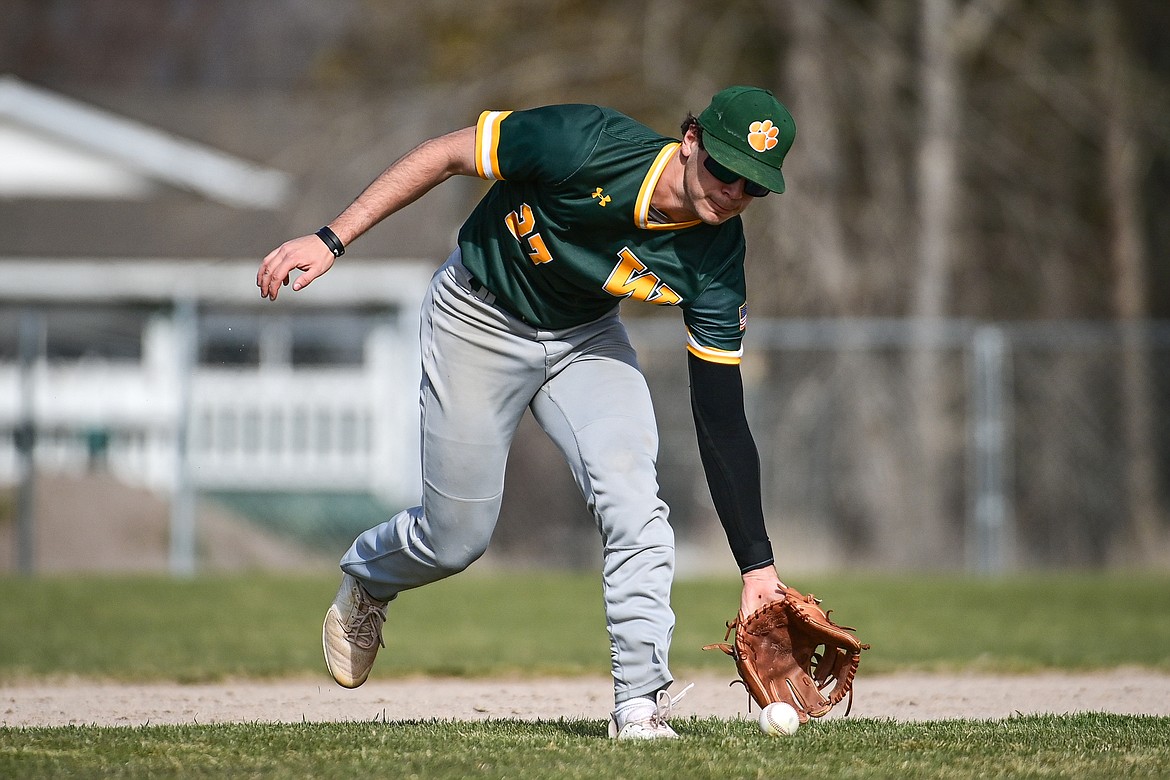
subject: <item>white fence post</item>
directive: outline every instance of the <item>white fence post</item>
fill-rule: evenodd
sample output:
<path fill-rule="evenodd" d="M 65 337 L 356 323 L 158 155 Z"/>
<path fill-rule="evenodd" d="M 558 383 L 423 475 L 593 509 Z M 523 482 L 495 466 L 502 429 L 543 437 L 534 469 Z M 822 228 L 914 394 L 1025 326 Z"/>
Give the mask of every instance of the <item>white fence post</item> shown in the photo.
<path fill-rule="evenodd" d="M 37 358 L 41 355 L 45 332 L 45 320 L 41 312 L 28 309 L 22 312 L 19 327 L 19 408 L 15 435 L 19 464 L 20 480 L 17 496 L 17 568 L 22 574 L 32 575 L 35 568 L 35 542 L 34 497 L 36 477 L 35 453 L 37 429 L 37 417 L 35 408 L 36 388 L 35 370 Z"/>
<path fill-rule="evenodd" d="M 175 436 L 174 441 L 175 475 L 171 506 L 170 531 L 170 571 L 175 576 L 190 576 L 196 572 L 196 496 L 190 469 L 190 429 L 193 377 L 196 360 L 198 319 L 196 303 L 190 297 L 175 301 L 173 334 L 175 355 L 175 387 L 177 395 L 174 423 Z"/>
<path fill-rule="evenodd" d="M 970 438 L 971 444 L 972 521 L 968 536 L 968 561 L 971 568 L 984 573 L 1002 572 L 1014 565 L 1014 514 L 1009 494 L 1011 462 L 1010 451 L 1010 407 L 1005 398 L 1009 385 L 1009 346 L 1003 328 L 996 326 L 981 326 L 974 329 L 971 345 L 971 400 L 973 409 Z"/>

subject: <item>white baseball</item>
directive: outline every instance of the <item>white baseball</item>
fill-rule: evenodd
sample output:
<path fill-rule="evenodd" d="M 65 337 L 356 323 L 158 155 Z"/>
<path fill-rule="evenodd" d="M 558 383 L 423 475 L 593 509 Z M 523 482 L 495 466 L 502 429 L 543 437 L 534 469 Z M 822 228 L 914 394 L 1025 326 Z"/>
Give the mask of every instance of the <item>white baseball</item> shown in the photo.
<path fill-rule="evenodd" d="M 781 702 L 775 702 L 764 707 L 760 714 L 759 725 L 762 732 L 771 736 L 794 735 L 800 726 L 799 716 L 791 705 Z"/>

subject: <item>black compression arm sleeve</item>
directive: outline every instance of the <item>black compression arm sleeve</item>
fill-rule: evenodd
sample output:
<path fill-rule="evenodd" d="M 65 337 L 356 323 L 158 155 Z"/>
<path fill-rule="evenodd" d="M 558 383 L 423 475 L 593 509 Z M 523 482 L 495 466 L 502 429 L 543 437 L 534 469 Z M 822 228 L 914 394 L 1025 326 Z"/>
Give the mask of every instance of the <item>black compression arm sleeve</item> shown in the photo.
<path fill-rule="evenodd" d="M 688 354 L 688 365 L 691 383 L 691 398 L 700 454 L 716 511 L 725 530 L 731 550 L 742 573 L 769 565 L 775 560 L 765 527 L 762 508 L 759 455 L 748 425 L 744 406 L 742 377 L 738 366 L 713 363 Z"/>

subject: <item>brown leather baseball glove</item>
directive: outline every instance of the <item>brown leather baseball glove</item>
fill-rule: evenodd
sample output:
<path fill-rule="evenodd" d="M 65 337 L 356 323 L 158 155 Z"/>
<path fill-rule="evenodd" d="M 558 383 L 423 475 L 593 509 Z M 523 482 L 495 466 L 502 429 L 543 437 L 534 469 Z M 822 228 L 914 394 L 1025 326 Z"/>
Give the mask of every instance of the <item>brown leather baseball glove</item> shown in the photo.
<path fill-rule="evenodd" d="M 862 651 L 870 647 L 860 643 L 851 633 L 854 629 L 835 624 L 813 595 L 805 595 L 790 587 L 783 587 L 781 599 L 769 603 L 747 616 L 739 615 L 735 621 L 727 624 L 726 640 L 734 633 L 734 644 L 723 643 L 705 646 L 704 649 L 719 649 L 733 658 L 740 676 L 738 682 L 743 684 L 754 701 L 762 708 L 773 702 L 787 702 L 797 711 L 801 723 L 826 714 L 848 695 L 847 715 L 852 703 L 852 687 Z"/>

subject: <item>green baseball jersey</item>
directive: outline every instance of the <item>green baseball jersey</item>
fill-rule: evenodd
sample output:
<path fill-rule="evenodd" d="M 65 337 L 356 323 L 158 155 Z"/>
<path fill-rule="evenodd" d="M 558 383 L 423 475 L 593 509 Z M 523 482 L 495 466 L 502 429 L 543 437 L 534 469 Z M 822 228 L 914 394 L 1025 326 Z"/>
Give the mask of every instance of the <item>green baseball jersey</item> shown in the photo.
<path fill-rule="evenodd" d="M 701 222 L 671 223 L 656 220 L 650 207 L 652 192 L 680 144 L 613 110 L 591 105 L 557 105 L 522 111 L 486 111 L 477 121 L 476 156 L 479 176 L 495 182 L 459 231 L 463 264 L 505 307 L 535 327 L 560 330 L 597 319 L 628 298 L 682 309 L 689 351 L 706 361 L 739 363 L 746 320 L 744 265 L 745 243 L 739 216 L 715 227 Z"/>

